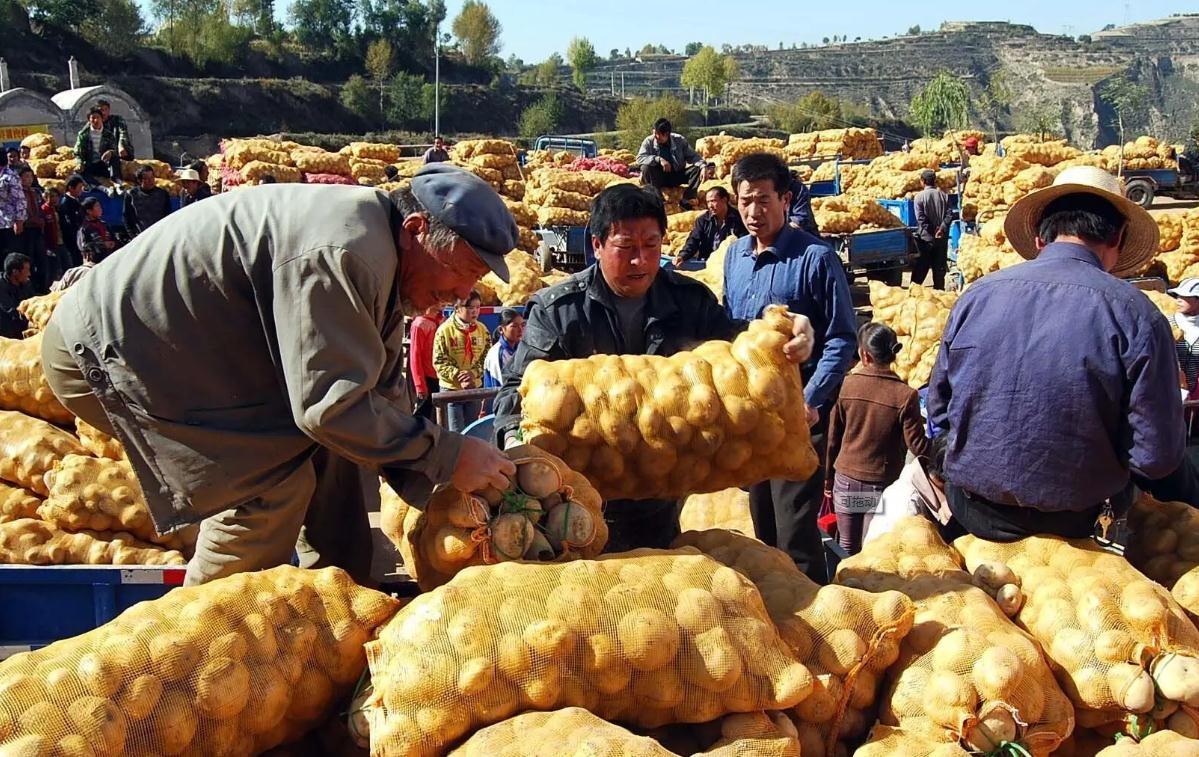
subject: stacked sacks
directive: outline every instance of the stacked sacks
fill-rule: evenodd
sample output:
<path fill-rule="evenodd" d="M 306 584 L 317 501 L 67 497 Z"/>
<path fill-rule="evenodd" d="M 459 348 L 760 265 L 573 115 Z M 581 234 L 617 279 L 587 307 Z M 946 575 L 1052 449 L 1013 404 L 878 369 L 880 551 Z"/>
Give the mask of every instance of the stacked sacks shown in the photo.
<path fill-rule="evenodd" d="M 360 185 L 373 186 L 382 183 L 386 180 L 386 169 L 389 164 L 385 161 L 371 158 L 360 158 L 351 156 L 349 160 L 352 178 Z"/>
<path fill-rule="evenodd" d="M 811 204 L 817 225 L 823 234 L 849 234 L 873 230 L 904 227 L 902 221 L 872 199 L 862 199 L 846 195 L 814 198 Z"/>
<path fill-rule="evenodd" d="M 1035 166 L 1015 156 L 998 157 L 985 155 L 971 159 L 971 175 L 965 190 L 965 199 L 973 208 L 981 220 L 986 220 L 996 213 L 1005 213 L 1015 201 L 1029 192 L 1052 184 L 1053 177 L 1040 166 Z"/>
<path fill-rule="evenodd" d="M 490 271 L 479 283 L 483 289 L 489 289 L 493 292 L 498 303 L 507 306 L 524 306 L 533 295 L 545 286 L 543 279 L 544 275 L 536 260 L 529 254 L 520 250 L 515 250 L 504 256 L 509 270 L 509 280 L 506 284 Z"/>
<path fill-rule="evenodd" d="M 81 444 L 88 452 L 96 457 L 114 460 L 123 460 L 127 458 L 121 443 L 77 417 L 75 421 L 76 434 Z"/>
<path fill-rule="evenodd" d="M 772 154 L 786 162 L 788 158 L 782 140 L 765 138 L 749 138 L 751 139 L 735 140 L 725 143 L 721 148 L 717 165 L 717 178 L 724 178 L 730 175 L 733 167 L 741 158 L 753 153 L 764 152 Z"/>
<path fill-rule="evenodd" d="M 677 757 L 651 738 L 635 735 L 623 728 L 601 719 L 582 708 L 568 707 L 554 712 L 528 712 L 483 728 L 473 734 L 460 746 L 449 753 L 450 757 L 526 757 L 530 755 L 556 755 L 560 757 L 581 757 L 598 754 L 610 754 L 625 757 Z"/>
<path fill-rule="evenodd" d="M 695 150 L 706 160 L 711 160 L 719 156 L 723 147 L 728 144 L 737 141 L 736 137 L 725 134 L 718 134 L 699 138 L 695 144 Z"/>
<path fill-rule="evenodd" d="M 537 218 L 539 226 L 587 226 L 590 217 L 588 212 L 593 194 L 591 179 L 583 172 L 572 172 L 561 169 L 544 168 L 533 171 L 526 182 L 525 203 L 531 207 L 537 207 Z M 613 179 L 618 179 L 613 174 L 606 174 Z"/>
<path fill-rule="evenodd" d="M 507 189 L 510 194 L 513 188 L 507 187 L 505 183 L 509 181 L 518 181 L 522 178 L 517 162 L 517 153 L 514 145 L 504 140 L 492 139 L 480 139 L 478 140 L 464 140 L 453 146 L 451 153 L 452 161 L 486 181 L 499 191 Z"/>
<path fill-rule="evenodd" d="M 450 488 L 435 493 L 423 510 L 407 507 L 402 526 L 403 538 L 396 543 L 404 557 L 405 566 L 424 591 L 444 584 L 465 567 L 516 560 L 559 561 L 597 556 L 607 542 L 607 528 L 602 516 L 602 501 L 584 477 L 568 469 L 560 460 L 534 447 L 522 445 L 504 452 L 517 466 L 517 472 L 504 492 L 493 488 L 467 495 Z"/>
<path fill-rule="evenodd" d="M 882 145 L 875 130 L 870 128 L 848 128 L 817 131 L 790 135 L 785 150 L 787 157 L 793 159 L 806 160 L 818 157 L 838 156 L 844 159 L 869 159 L 882 155 Z"/>
<path fill-rule="evenodd" d="M 49 492 L 46 476 L 67 455 L 87 455 L 86 451 L 75 437 L 45 421 L 11 411 L 0 411 L 0 479 L 10 482 L 43 496 Z"/>
<path fill-rule="evenodd" d="M 531 171 L 535 169 L 549 167 L 557 167 L 564 168 L 572 163 L 576 155 L 569 151 L 533 150 L 526 153 L 526 168 Z"/>
<path fill-rule="evenodd" d="M 1171 731 L 1159 731 L 1136 741 L 1132 739 L 1122 739 L 1115 744 L 1107 747 L 1097 753 L 1096 757 L 1199 757 L 1199 740 Z"/>
<path fill-rule="evenodd" d="M 965 282 L 969 283 L 986 274 L 1023 262 L 1024 258 L 1007 243 L 1004 227 L 1006 213 L 992 218 L 981 225 L 978 235 L 968 234 L 962 236 L 958 253 L 957 266 Z"/>
<path fill-rule="evenodd" d="M 935 154 L 940 164 L 955 164 L 961 161 L 961 146 L 970 138 L 976 139 L 981 146 L 985 143 L 985 134 L 979 130 L 971 131 L 950 131 L 945 133 L 941 139 L 923 138 L 913 140 L 910 144 L 910 152 L 926 152 Z"/>
<path fill-rule="evenodd" d="M 915 602 L 915 620 L 910 633 L 902 641 L 883 699 L 878 722 L 930 742 L 955 744 L 987 755 L 1014 743 L 1035 754 L 1049 754 L 1069 736 L 1074 726 L 1074 712 L 1033 638 L 1019 629 L 987 593 L 975 586 L 960 565 L 960 556 L 940 539 L 933 523 L 919 516 L 902 519 L 892 531 L 867 544 L 860 553 L 839 563 L 836 583 L 869 591 L 898 590 Z"/>
<path fill-rule="evenodd" d="M 367 704 L 373 754 L 379 757 L 437 755 L 466 732 L 507 719 L 519 711 L 580 707 L 608 721 L 651 728 L 668 724 L 707 722 L 727 714 L 797 706 L 813 689 L 812 674 L 791 657 L 771 624 L 756 588 L 737 572 L 692 550 L 669 552 L 641 550 L 598 560 L 559 564 L 513 563 L 466 568 L 446 585 L 418 597 L 382 629 L 378 640 L 366 645 L 375 692 Z"/>
<path fill-rule="evenodd" d="M 776 477 L 805 481 L 817 464 L 803 417 L 802 388 L 798 374 L 782 353 L 791 336 L 791 320 L 783 307 L 772 306 L 732 343 L 714 340 L 670 357 L 605 355 L 584 359 L 532 363 L 521 382 L 523 440 L 562 457 L 569 467 L 585 475 L 605 498 L 673 498 L 738 486 Z"/>
<path fill-rule="evenodd" d="M 713 529 L 719 529 L 737 532 L 751 537 L 755 535 L 755 530 L 749 509 L 748 493 L 740 488 L 731 488 L 716 492 L 690 495 L 684 500 L 679 518 L 680 528 L 684 531 L 703 531 Z"/>
<path fill-rule="evenodd" d="M 697 221 L 706 211 L 700 210 L 693 210 L 676 213 L 667 217 L 667 234 L 663 246 L 663 254 L 679 254 L 682 250 Z"/>
<path fill-rule="evenodd" d="M 42 500 L 23 488 L 0 481 L 0 523 L 3 523 L 24 518 L 36 518 L 37 510 Z"/>
<path fill-rule="evenodd" d="M 387 164 L 396 162 L 400 156 L 400 149 L 397 145 L 382 143 L 352 142 L 344 149 L 353 159 L 378 161 Z"/>
<path fill-rule="evenodd" d="M 16 340 L 0 338 L 0 409 L 15 410 L 58 424 L 72 424 L 74 416 L 61 404 L 47 383 L 41 361 L 41 335 L 37 334 L 26 339 Z"/>
<path fill-rule="evenodd" d="M 718 301 L 723 301 L 724 275 L 724 262 L 729 248 L 736 240 L 730 236 L 725 239 L 709 257 L 704 268 L 698 271 L 680 271 L 682 275 L 695 279 L 706 285 L 713 293 Z"/>
<path fill-rule="evenodd" d="M 44 475 L 48 490 L 46 499 L 38 509 L 38 517 L 67 531 L 120 532 L 129 533 L 139 540 L 190 553 L 198 532 L 196 526 L 160 536 L 156 531 L 139 484 L 128 462 L 94 457 L 68 454 L 56 462 L 53 468 Z"/>
<path fill-rule="evenodd" d="M 30 148 L 30 159 L 41 159 L 54 154 L 56 149 L 56 141 L 52 135 L 47 132 L 36 132 L 26 136 L 20 141 L 20 146 Z"/>
<path fill-rule="evenodd" d="M 919 388 L 928 383 L 940 345 L 941 337 L 951 309 L 957 298 L 957 293 L 943 292 L 917 285 L 907 288 L 891 287 L 876 281 L 870 281 L 870 299 L 874 320 L 886 325 L 895 331 L 903 348 L 892 366 L 897 374 L 912 387 Z"/>
<path fill-rule="evenodd" d="M 246 185 L 254 185 L 259 184 L 264 176 L 273 176 L 277 183 L 299 183 L 302 178 L 300 170 L 291 166 L 280 164 L 275 164 L 257 160 L 253 160 L 243 165 L 239 172 L 241 184 Z"/>
<path fill-rule="evenodd" d="M 1170 144 L 1160 142 L 1151 136 L 1142 136 L 1122 146 L 1115 145 L 1105 148 L 1102 153 L 1110 159 L 1118 162 L 1122 155 L 1125 170 L 1179 169 L 1175 149 Z"/>
<path fill-rule="evenodd" d="M 1162 233 L 1160 244 L 1161 253 L 1155 259 L 1165 266 L 1169 280 L 1176 283 L 1186 278 L 1199 275 L 1199 209 L 1193 209 L 1184 213 L 1155 213 L 1154 217 Z"/>
<path fill-rule="evenodd" d="M 538 224 L 537 211 L 521 201 L 504 197 L 505 204 L 516 222 L 518 229 L 518 249 L 531 254 L 536 252 L 541 241 L 533 230 Z"/>
<path fill-rule="evenodd" d="M 1126 553 L 1130 563 L 1151 579 L 1172 590 L 1175 599 L 1194 617 L 1199 617 L 1199 604 L 1188 587 L 1195 580 L 1189 577 L 1199 566 L 1199 512 L 1182 502 L 1161 502 L 1143 494 L 1130 511 L 1128 517 L 1134 535 Z M 1178 592 L 1178 586 L 1185 577 L 1184 591 Z"/>
<path fill-rule="evenodd" d="M 1064 139 L 1042 141 L 1030 135 L 1018 134 L 1004 138 L 1001 142 L 1007 155 L 1013 157 L 1018 158 L 1028 163 L 1051 167 L 1078 157 L 1082 154 L 1081 150 L 1072 146 Z"/>
<path fill-rule="evenodd" d="M 334 714 L 336 700 L 350 691 L 365 667 L 364 645 L 375 629 L 397 611 L 400 603 L 380 593 L 358 587 L 340 569 L 306 570 L 284 566 L 265 571 L 239 574 L 196 587 L 177 588 L 163 597 L 135 605 L 112 621 L 92 631 L 0 662 L 0 752 L 13 755 L 156 754 L 254 755 L 293 740 Z"/>
<path fill-rule="evenodd" d="M 122 161 L 121 165 L 122 171 L 122 179 L 127 182 L 136 181 L 137 173 L 146 166 L 152 169 L 157 180 L 172 181 L 175 176 L 174 170 L 168 163 L 154 159 L 137 159 L 130 161 Z"/>
<path fill-rule="evenodd" d="M 1138 572 L 1122 557 L 1103 551 L 1090 540 L 1067 541 L 1056 537 L 1030 537 L 1006 545 L 966 536 L 954 542 L 971 571 L 983 565 L 1017 575 L 1027 589 L 1025 600 L 1015 619 L 1039 641 L 1062 686 L 1077 708 L 1079 724 L 1088 727 L 1135 728 L 1146 720 L 1187 734 L 1199 728 L 1195 707 L 1199 706 L 1199 632 L 1167 591 Z"/>
<path fill-rule="evenodd" d="M 352 173 L 349 157 L 343 154 L 302 148 L 292 151 L 291 156 L 296 168 L 305 174 L 305 181 L 311 183 L 319 183 L 310 181 L 309 175 L 332 175 L 344 177 L 350 177 Z"/>
<path fill-rule="evenodd" d="M 898 658 L 901 643 L 912 627 L 914 607 L 907 597 L 895 591 L 876 594 L 840 586 L 819 587 L 802 574 L 786 554 L 750 538 L 723 530 L 683 533 L 672 546 L 693 546 L 749 578 L 756 586 L 784 643 L 815 677 L 814 691 L 787 715 L 796 721 L 805 757 L 831 757 L 838 753 L 838 742 L 860 740 L 869 727 L 884 673 Z"/>

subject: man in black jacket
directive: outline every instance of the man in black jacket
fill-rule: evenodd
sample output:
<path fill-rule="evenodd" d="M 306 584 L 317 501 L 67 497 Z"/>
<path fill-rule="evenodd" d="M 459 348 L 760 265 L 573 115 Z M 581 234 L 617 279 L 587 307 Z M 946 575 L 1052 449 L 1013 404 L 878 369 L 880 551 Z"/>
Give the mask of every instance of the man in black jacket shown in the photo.
<path fill-rule="evenodd" d="M 4 259 L 3 277 L 0 281 L 0 337 L 20 339 L 28 325 L 24 316 L 19 313 L 17 309 L 21 302 L 36 295 L 31 283 L 32 273 L 32 262 L 26 255 L 14 252 L 7 255 Z"/>
<path fill-rule="evenodd" d="M 666 228 L 666 215 L 661 199 L 646 189 L 623 183 L 603 190 L 592 204 L 591 223 L 596 264 L 562 282 L 539 292 L 528 303 L 524 336 L 504 374 L 504 382 L 495 402 L 495 431 L 498 444 L 505 448 L 520 425 L 521 397 L 518 390 L 526 368 L 535 360 L 558 360 L 589 357 L 596 354 L 668 356 L 712 339 L 731 339 L 743 325 L 731 320 L 707 286 L 672 271 L 659 270 L 661 247 Z M 666 548 L 679 532 L 679 503 L 673 500 L 608 500 L 605 515 L 609 523 L 609 553 L 642 547 Z M 796 318 L 797 345 L 806 339 L 803 360 L 813 341 L 807 318 Z"/>
<path fill-rule="evenodd" d="M 79 247 L 77 236 L 84 219 L 84 214 L 80 198 L 86 187 L 86 183 L 80 175 L 73 175 L 67 180 L 66 189 L 60 200 L 58 208 L 62 240 L 71 258 L 71 267 L 76 267 L 82 264 L 83 260 Z"/>
<path fill-rule="evenodd" d="M 745 236 L 748 232 L 737 211 L 730 207 L 730 193 L 723 187 L 714 187 L 706 192 L 705 199 L 707 211 L 697 219 L 691 233 L 685 243 L 683 248 L 673 261 L 676 266 L 693 259 L 706 260 L 729 235 L 735 238 Z"/>
<path fill-rule="evenodd" d="M 166 190 L 156 186 L 154 170 L 148 166 L 144 166 L 137 171 L 138 186 L 126 193 L 124 200 L 124 221 L 126 229 L 131 236 L 136 236 L 163 218 L 171 212 L 171 202 L 169 194 Z"/>

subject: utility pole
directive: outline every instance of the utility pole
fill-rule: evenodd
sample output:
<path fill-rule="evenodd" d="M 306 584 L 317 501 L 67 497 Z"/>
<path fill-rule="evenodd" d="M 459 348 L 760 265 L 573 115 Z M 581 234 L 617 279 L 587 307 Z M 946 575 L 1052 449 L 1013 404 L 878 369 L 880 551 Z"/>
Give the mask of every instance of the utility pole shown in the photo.
<path fill-rule="evenodd" d="M 439 104 L 439 59 L 440 37 L 440 20 L 435 27 L 435 87 L 434 120 L 434 137 L 440 135 Z"/>

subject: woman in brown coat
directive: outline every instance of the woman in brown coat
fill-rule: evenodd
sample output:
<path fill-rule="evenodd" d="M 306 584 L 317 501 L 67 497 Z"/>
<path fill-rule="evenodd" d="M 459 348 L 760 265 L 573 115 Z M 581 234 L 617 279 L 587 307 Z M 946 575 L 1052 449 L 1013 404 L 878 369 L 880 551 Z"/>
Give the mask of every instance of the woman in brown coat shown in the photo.
<path fill-rule="evenodd" d="M 864 325 L 858 330 L 859 364 L 845 379 L 830 417 L 826 469 L 835 474 L 826 478 L 826 492 L 832 495 L 840 545 L 851 554 L 858 552 L 870 517 L 876 510 L 882 490 L 899 477 L 908 450 L 918 457 L 928 457 L 931 442 L 925 434 L 917 393 L 897 376 L 891 366 L 901 348 L 895 333 L 885 325 L 872 322 Z"/>

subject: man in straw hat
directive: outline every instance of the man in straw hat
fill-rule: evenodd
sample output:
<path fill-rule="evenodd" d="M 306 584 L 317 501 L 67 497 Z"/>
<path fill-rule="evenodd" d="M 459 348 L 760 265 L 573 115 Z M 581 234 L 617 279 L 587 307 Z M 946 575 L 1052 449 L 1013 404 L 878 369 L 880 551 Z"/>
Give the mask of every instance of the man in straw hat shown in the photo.
<path fill-rule="evenodd" d="M 1004 223 L 1008 242 L 1029 262 L 981 278 L 961 296 L 949 318 L 929 389 L 928 406 L 931 421 L 949 434 L 945 473 L 949 506 L 960 529 L 987 539 L 1010 541 L 1034 534 L 1087 537 L 1101 515 L 1120 515 L 1120 503 L 1131 500 L 1130 479 L 1143 484 L 1176 474 L 1184 458 L 1184 429 L 1174 345 L 1169 324 L 1148 298 L 1119 277 L 1135 274 L 1158 249 L 1158 227 L 1146 211 L 1124 198 L 1119 179 L 1094 166 L 1064 169 L 1052 186 L 1024 197 L 1013 206 Z"/>

